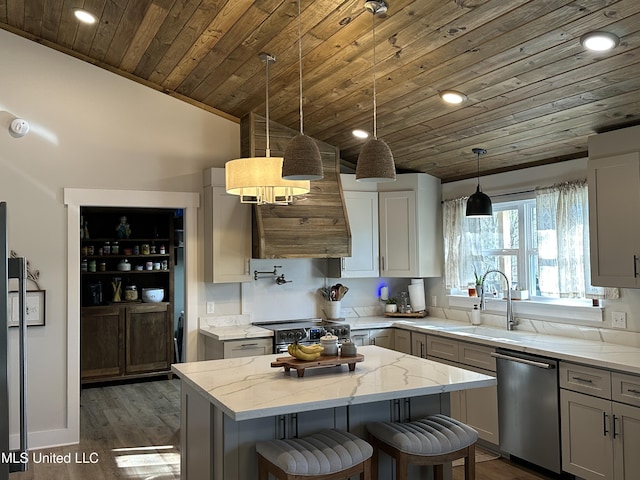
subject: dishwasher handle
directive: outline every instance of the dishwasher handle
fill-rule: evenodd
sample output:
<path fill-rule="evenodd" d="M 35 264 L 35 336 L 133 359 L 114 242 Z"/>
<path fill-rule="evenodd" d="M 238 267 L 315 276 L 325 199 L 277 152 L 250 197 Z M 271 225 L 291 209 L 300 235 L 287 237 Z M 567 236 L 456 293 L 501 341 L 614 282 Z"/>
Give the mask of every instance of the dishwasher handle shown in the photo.
<path fill-rule="evenodd" d="M 528 365 L 533 366 L 544 369 L 554 369 L 555 365 L 554 364 L 538 361 L 531 360 L 524 358 L 507 355 L 501 353 L 495 352 L 491 352 L 491 356 L 495 358 L 500 359 L 522 363 Z"/>

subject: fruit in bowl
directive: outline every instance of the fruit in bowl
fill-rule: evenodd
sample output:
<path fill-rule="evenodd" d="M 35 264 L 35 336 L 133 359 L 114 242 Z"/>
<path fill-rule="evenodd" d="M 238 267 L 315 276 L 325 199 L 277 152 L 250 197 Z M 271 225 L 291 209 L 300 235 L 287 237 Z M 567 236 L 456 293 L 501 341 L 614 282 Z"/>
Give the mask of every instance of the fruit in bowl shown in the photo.
<path fill-rule="evenodd" d="M 162 301 L 164 297 L 164 289 L 160 288 L 142 288 L 142 298 L 143 302 L 152 303 L 156 303 Z"/>

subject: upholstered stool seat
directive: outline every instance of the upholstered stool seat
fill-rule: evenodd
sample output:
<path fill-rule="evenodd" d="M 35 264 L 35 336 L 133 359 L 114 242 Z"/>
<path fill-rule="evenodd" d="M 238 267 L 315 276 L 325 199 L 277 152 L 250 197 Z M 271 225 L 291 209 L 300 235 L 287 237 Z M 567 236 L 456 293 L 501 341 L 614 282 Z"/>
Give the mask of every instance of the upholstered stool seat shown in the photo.
<path fill-rule="evenodd" d="M 303 438 L 288 439 L 258 442 L 255 447 L 258 455 L 259 475 L 259 480 L 267 480 L 269 473 L 282 480 L 307 479 L 323 480 L 346 479 L 359 473 L 362 480 L 370 480 L 371 460 L 373 449 L 369 443 L 350 433 L 334 429 L 324 430 Z"/>
<path fill-rule="evenodd" d="M 374 448 L 372 463 L 373 480 L 378 479 L 378 461 L 379 451 L 383 451 L 393 457 L 396 463 L 396 480 L 403 480 L 407 478 L 407 472 L 408 464 L 427 465 L 434 465 L 435 479 L 443 479 L 443 464 L 461 458 L 465 458 L 465 480 L 475 480 L 475 444 L 478 438 L 478 434 L 474 429 L 463 423 L 441 414 L 410 422 L 377 422 L 366 425 L 370 436 L 370 440 Z"/>

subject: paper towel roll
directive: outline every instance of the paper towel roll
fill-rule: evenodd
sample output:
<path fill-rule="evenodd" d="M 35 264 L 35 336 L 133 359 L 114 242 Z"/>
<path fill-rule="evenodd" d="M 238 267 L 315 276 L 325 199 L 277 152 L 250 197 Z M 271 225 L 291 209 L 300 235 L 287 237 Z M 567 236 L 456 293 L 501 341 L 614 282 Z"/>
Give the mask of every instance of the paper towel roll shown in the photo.
<path fill-rule="evenodd" d="M 420 278 L 416 279 L 411 279 L 411 284 L 415 284 L 424 285 L 424 279 Z"/>
<path fill-rule="evenodd" d="M 425 294 L 423 285 L 417 284 L 412 284 L 408 286 L 411 305 L 413 311 L 416 312 L 425 310 L 426 307 Z"/>

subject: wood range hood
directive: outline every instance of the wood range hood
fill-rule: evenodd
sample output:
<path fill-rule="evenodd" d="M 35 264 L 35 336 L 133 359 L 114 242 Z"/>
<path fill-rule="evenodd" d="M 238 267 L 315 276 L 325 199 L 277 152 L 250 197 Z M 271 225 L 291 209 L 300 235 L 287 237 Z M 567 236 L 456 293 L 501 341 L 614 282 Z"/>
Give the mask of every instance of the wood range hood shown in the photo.
<path fill-rule="evenodd" d="M 278 258 L 334 258 L 351 256 L 351 234 L 339 174 L 339 151 L 336 147 L 317 141 L 323 161 L 324 179 L 311 182 L 311 189 L 308 194 L 296 197 L 291 205 L 253 205 L 253 258 L 267 259 Z M 266 148 L 266 127 L 264 117 L 251 113 L 241 119 L 241 157 L 264 157 Z M 288 142 L 299 132 L 270 121 L 270 144 L 271 156 L 282 157 Z"/>

